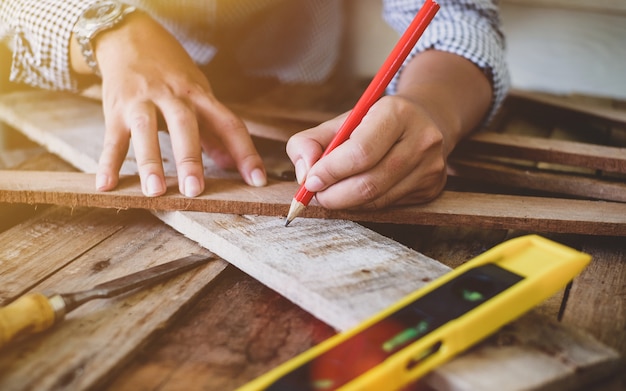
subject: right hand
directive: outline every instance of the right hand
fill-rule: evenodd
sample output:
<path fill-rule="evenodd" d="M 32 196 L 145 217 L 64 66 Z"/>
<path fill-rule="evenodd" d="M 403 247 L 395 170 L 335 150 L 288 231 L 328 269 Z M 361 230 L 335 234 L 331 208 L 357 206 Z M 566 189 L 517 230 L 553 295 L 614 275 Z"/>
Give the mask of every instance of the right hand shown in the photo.
<path fill-rule="evenodd" d="M 207 79 L 177 40 L 157 22 L 142 12 L 130 14 L 120 26 L 96 36 L 95 49 L 96 57 L 102 77 L 103 105 L 106 127 L 104 144 L 96 177 L 96 188 L 101 191 L 112 190 L 118 183 L 119 171 L 126 156 L 132 139 L 143 191 L 146 196 L 157 196 L 165 193 L 166 189 L 157 131 L 157 112 L 162 113 L 169 131 L 176 164 L 180 192 L 189 197 L 197 196 L 204 191 L 204 178 L 201 153 L 202 149 L 222 168 L 237 168 L 247 184 L 254 186 L 266 185 L 266 173 L 261 159 L 243 122 L 215 98 Z"/>

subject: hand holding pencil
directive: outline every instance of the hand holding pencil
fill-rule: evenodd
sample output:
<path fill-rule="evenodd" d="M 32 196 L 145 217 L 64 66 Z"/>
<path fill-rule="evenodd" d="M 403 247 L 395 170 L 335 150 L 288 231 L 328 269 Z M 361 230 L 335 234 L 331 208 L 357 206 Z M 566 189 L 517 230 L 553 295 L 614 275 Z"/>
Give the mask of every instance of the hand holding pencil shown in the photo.
<path fill-rule="evenodd" d="M 353 109 L 348 115 L 343 124 L 339 129 L 322 154 L 322 158 L 326 156 L 347 140 L 355 129 L 361 122 L 372 107 L 381 96 L 392 79 L 398 71 L 426 28 L 432 20 L 439 9 L 439 5 L 431 0 L 427 0 L 397 44 Z M 309 179 L 303 183 L 294 197 L 284 225 L 287 225 L 300 214 L 303 209 L 307 206 L 315 194 L 315 191 L 307 187 Z M 298 162 L 295 169 L 299 171 Z"/>

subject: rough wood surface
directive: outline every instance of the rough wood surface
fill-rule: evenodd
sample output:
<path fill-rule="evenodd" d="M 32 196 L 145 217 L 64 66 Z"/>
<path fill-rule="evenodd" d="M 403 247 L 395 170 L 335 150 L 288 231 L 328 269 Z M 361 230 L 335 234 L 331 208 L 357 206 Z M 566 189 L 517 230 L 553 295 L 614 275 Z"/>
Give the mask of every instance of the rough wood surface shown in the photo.
<path fill-rule="evenodd" d="M 334 330 L 306 313 L 283 297 L 233 267 L 229 267 L 216 280 L 210 289 L 186 315 L 180 319 L 173 329 L 169 330 L 150 348 L 139 352 L 138 357 L 113 381 L 105 388 L 109 391 L 168 390 L 188 390 L 224 391 L 232 390 L 291 358 L 334 334 Z"/>
<path fill-rule="evenodd" d="M 502 156 L 535 161 L 566 164 L 566 165 L 583 167 L 614 172 L 626 173 L 626 148 L 622 148 L 569 141 L 509 134 L 500 134 L 492 132 L 484 132 L 476 134 L 460 144 L 456 154 L 476 156 L 478 154 L 483 154 L 491 156 Z"/>
<path fill-rule="evenodd" d="M 626 183 L 618 180 L 606 180 L 573 174 L 561 173 L 555 173 L 551 171 L 525 168 L 468 158 L 452 159 L 449 165 L 449 174 L 468 180 L 468 179 L 483 183 L 489 183 L 519 189 L 528 189 L 559 196 L 574 196 L 586 199 L 591 199 L 622 202 L 626 202 Z M 563 199 L 562 206 L 567 207 L 569 201 Z"/>
<path fill-rule="evenodd" d="M 3 271 L 0 275 L 3 303 L 31 289 L 41 292 L 71 292 L 90 288 L 100 283 L 195 252 L 207 252 L 148 214 L 143 213 L 59 208 L 53 208 L 29 222 L 11 228 L 0 235 L 0 246 Z M 0 390 L 88 390 L 103 381 L 127 362 L 131 356 L 199 294 L 202 290 L 227 264 L 217 260 L 149 289 L 107 300 L 94 300 L 71 312 L 63 322 L 53 329 L 5 347 L 0 355 Z M 90 251 L 97 246 L 98 251 Z"/>
<path fill-rule="evenodd" d="M 620 0 L 597 0 L 593 2 L 589 2 L 584 0 L 502 0 L 503 3 L 517 4 L 527 6 L 534 6 L 551 7 L 589 11 L 615 14 L 616 13 L 620 13 L 626 15 L 626 4 Z"/>
<path fill-rule="evenodd" d="M 626 203 L 607 202 L 446 191 L 434 201 L 426 204 L 390 208 L 374 211 L 336 211 L 323 208 L 313 202 L 300 216 L 310 218 L 343 219 L 364 222 L 382 222 L 400 224 L 443 225 L 449 226 L 460 225 L 494 228 L 524 229 L 548 232 L 583 233 L 598 235 L 626 236 Z M 136 208 L 165 211 L 196 211 L 235 214 L 252 214 L 279 217 L 284 217 L 288 210 L 290 201 L 297 189 L 296 183 L 273 181 L 267 187 L 251 189 L 238 179 L 206 178 L 207 189 L 203 195 L 195 198 L 186 198 L 178 193 L 176 177 L 168 177 L 169 192 L 165 196 L 149 198 L 142 195 L 137 175 L 123 177 L 117 189 L 106 193 L 94 191 L 94 175 L 79 173 L 31 172 L 17 173 L 0 169 L 0 202 L 35 204 L 53 204 L 69 206 L 84 206 L 121 209 Z M 510 178 L 509 185 L 533 186 L 544 191 L 562 191 L 566 194 L 571 194 L 580 187 L 556 187 L 560 182 L 548 178 L 546 186 L 539 173 L 532 177 L 529 173 L 514 176 L 504 173 L 500 183 Z M 585 190 L 581 195 L 609 198 L 626 201 L 623 196 L 624 184 L 616 183 L 611 187 L 607 185 Z M 489 171 L 489 175 L 481 174 L 476 178 L 486 180 L 493 179 L 499 171 Z M 470 177 L 466 169 L 463 175 Z M 464 166 L 456 166 L 459 171 Z M 303 220 L 299 218 L 294 225 Z"/>
<path fill-rule="evenodd" d="M 187 236 L 220 256 L 335 328 L 342 329 L 352 326 L 449 269 L 437 262 L 353 222 L 316 219 L 300 219 L 299 224 L 284 228 L 282 218 L 245 215 L 241 216 L 193 212 L 155 212 L 159 218 Z M 59 118 L 64 118 L 56 111 L 63 106 L 48 105 L 44 108 L 32 108 L 19 119 L 30 134 L 38 133 L 42 143 L 52 150 L 64 149 L 64 157 L 80 168 L 94 166 L 99 153 L 86 154 L 83 145 L 85 138 L 72 137 L 72 132 L 86 131 L 75 127 L 69 119 L 64 125 L 57 123 L 48 131 L 50 112 L 56 112 Z M 532 350 L 521 344 L 503 354 L 498 354 L 499 349 L 480 349 L 469 353 L 474 355 L 493 354 L 499 364 L 512 366 L 538 355 L 545 361 L 546 382 L 536 388 L 551 389 L 551 380 L 566 376 L 562 366 L 551 367 L 558 362 L 547 359 L 545 350 Z M 606 349 L 600 364 L 592 354 L 580 365 L 589 371 L 589 378 L 611 369 L 616 363 L 616 353 L 594 342 L 593 346 L 580 345 L 580 341 L 573 335 L 570 344 L 584 350 Z M 456 389 L 477 390 L 485 378 L 492 378 L 502 370 L 489 365 L 473 367 L 472 372 Z M 528 382 L 529 373 L 519 373 L 507 378 L 500 388 L 525 389 Z M 103 127 L 101 117 L 95 116 L 92 120 L 89 144 L 101 138 Z M 552 330 L 562 331 L 544 323 L 533 322 L 532 328 L 546 328 L 547 337 Z M 133 174 L 132 160 L 128 160 L 124 173 Z M 441 372 L 443 377 L 452 379 L 456 374 Z M 20 114 L 20 109 L 13 105 L 12 115 Z M 42 122 L 34 126 L 33 117 Z M 173 167 L 165 169 L 171 175 Z M 544 341 L 549 344 L 550 336 Z M 447 371 L 443 365 L 440 371 Z M 481 360 L 489 364 L 490 360 Z"/>

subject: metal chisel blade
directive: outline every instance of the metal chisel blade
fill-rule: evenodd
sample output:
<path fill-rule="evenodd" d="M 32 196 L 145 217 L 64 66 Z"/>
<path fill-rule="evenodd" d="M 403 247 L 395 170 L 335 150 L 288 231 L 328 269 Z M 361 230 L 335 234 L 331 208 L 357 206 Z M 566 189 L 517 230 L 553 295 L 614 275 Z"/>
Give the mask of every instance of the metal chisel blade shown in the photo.
<path fill-rule="evenodd" d="M 109 298 L 140 288 L 145 288 L 158 283 L 189 270 L 206 263 L 216 257 L 212 254 L 207 255 L 193 254 L 188 256 L 115 279 L 98 285 L 88 290 L 78 292 L 59 294 L 65 302 L 65 311 L 68 312 L 77 307 L 90 300 L 98 298 Z"/>

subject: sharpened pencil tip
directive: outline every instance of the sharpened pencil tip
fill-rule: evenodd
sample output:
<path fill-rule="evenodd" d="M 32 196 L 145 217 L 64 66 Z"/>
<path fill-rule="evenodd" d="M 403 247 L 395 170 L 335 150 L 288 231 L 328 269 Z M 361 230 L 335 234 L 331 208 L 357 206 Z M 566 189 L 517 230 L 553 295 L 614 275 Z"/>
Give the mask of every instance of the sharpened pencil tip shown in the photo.
<path fill-rule="evenodd" d="M 287 227 L 300 213 L 305 207 L 305 205 L 295 199 L 293 199 L 291 203 L 290 208 L 285 221 L 285 227 Z"/>

